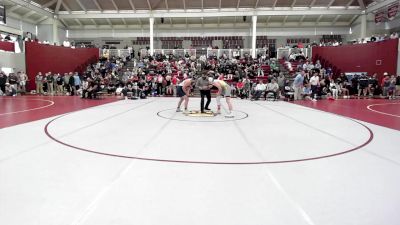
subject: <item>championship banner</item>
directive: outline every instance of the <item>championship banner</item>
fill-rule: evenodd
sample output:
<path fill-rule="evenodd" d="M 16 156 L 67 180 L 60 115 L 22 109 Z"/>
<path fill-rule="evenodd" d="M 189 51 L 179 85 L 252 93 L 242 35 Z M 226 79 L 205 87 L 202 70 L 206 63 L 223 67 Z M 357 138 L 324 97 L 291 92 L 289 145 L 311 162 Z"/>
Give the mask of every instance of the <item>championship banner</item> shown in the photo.
<path fill-rule="evenodd" d="M 385 12 L 383 11 L 379 12 L 378 11 L 375 15 L 375 23 L 377 24 L 381 24 L 379 23 L 384 22 L 385 18 Z"/>
<path fill-rule="evenodd" d="M 389 20 L 393 20 L 396 16 L 398 12 L 399 8 L 399 3 L 396 3 L 388 7 L 388 10 L 387 15 Z"/>

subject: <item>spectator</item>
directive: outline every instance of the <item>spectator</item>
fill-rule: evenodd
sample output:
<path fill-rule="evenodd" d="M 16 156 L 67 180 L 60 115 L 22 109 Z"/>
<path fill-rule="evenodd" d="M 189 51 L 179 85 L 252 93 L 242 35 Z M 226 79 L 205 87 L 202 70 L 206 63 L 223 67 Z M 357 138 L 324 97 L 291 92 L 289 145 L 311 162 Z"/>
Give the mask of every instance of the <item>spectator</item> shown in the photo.
<path fill-rule="evenodd" d="M 396 78 L 396 95 L 399 96 L 400 94 L 400 74 L 398 74 Z"/>
<path fill-rule="evenodd" d="M 334 81 L 332 77 L 328 78 L 330 79 L 329 88 L 332 94 L 332 96 L 334 99 L 338 99 L 339 87 L 339 85 Z"/>
<path fill-rule="evenodd" d="M 44 78 L 41 72 L 40 72 L 36 75 L 35 79 L 36 89 L 36 94 L 42 94 L 44 93 L 43 88 L 43 82 Z"/>
<path fill-rule="evenodd" d="M 303 85 L 305 73 L 304 70 L 301 70 L 296 76 L 293 83 L 294 95 L 294 100 L 301 100 L 302 98 L 301 94 L 302 94 Z"/>
<path fill-rule="evenodd" d="M 28 77 L 26 73 L 22 71 L 21 70 L 18 74 L 19 80 L 19 86 L 20 92 L 24 94 L 26 91 L 26 82 L 28 81 Z"/>
<path fill-rule="evenodd" d="M 17 92 L 17 90 L 15 86 L 10 84 L 11 83 L 6 83 L 5 88 L 5 95 L 8 96 L 16 96 Z"/>
<path fill-rule="evenodd" d="M 258 100 L 261 96 L 266 91 L 266 87 L 262 80 L 259 80 L 259 81 L 255 88 L 255 93 L 253 97 L 253 100 Z"/>
<path fill-rule="evenodd" d="M 55 81 L 56 87 L 55 89 L 57 94 L 60 95 L 64 94 L 64 77 L 59 73 L 57 74 L 55 74 Z"/>
<path fill-rule="evenodd" d="M 81 84 L 81 80 L 79 75 L 76 71 L 73 77 L 74 79 L 74 90 L 76 90 L 76 91 L 80 89 Z"/>
<path fill-rule="evenodd" d="M 385 98 L 388 94 L 389 88 L 391 83 L 390 76 L 389 77 L 388 73 L 385 72 L 384 74 L 384 78 L 382 80 L 383 95 Z"/>
<path fill-rule="evenodd" d="M 64 88 L 66 91 L 68 96 L 69 94 L 70 96 L 71 91 L 70 80 L 71 75 L 68 73 L 64 73 L 63 79 L 64 79 L 63 85 L 64 83 Z"/>
<path fill-rule="evenodd" d="M 389 99 L 395 99 L 396 93 L 396 77 L 393 75 L 392 75 L 389 80 L 390 82 L 388 90 Z"/>
<path fill-rule="evenodd" d="M 19 78 L 15 73 L 10 73 L 8 77 L 8 83 L 11 84 L 9 85 L 13 87 L 13 89 L 17 90 L 17 89 Z"/>
<path fill-rule="evenodd" d="M 268 92 L 269 93 L 272 93 L 274 95 L 274 99 L 276 100 L 278 95 L 279 90 L 279 86 L 276 81 L 275 79 L 271 79 L 273 80 L 269 83 L 267 85 L 266 91 L 264 97 L 266 100 Z"/>
<path fill-rule="evenodd" d="M 314 72 L 312 77 L 310 79 L 311 88 L 312 92 L 312 97 L 311 95 L 312 101 L 317 101 L 317 94 L 318 88 L 320 84 L 320 82 L 319 78 L 318 73 Z"/>
<path fill-rule="evenodd" d="M 51 72 L 48 72 L 45 77 L 45 79 L 47 83 L 47 93 L 50 95 L 54 95 L 54 78 Z"/>
<path fill-rule="evenodd" d="M 0 90 L 2 95 L 5 95 L 5 88 L 7 81 L 7 77 L 4 72 L 0 71 Z"/>
<path fill-rule="evenodd" d="M 76 90 L 75 87 L 75 77 L 74 77 L 72 72 L 70 72 L 69 75 L 68 85 L 70 89 L 70 96 L 74 96 Z"/>

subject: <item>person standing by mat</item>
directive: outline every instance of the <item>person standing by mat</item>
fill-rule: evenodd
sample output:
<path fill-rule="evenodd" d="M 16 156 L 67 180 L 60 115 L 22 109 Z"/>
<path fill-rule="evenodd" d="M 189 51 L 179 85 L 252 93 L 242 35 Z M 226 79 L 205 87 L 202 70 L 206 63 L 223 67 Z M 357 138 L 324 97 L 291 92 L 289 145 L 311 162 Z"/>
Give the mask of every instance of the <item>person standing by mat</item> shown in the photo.
<path fill-rule="evenodd" d="M 213 85 L 212 84 L 209 80 L 207 76 L 207 72 L 205 71 L 203 71 L 202 76 L 197 79 L 196 86 L 197 87 L 199 88 L 201 96 L 201 104 L 200 102 L 201 113 L 205 113 L 205 110 L 210 110 L 209 107 L 209 105 L 211 101 L 211 89 Z M 204 107 L 204 98 L 207 97 L 207 101 Z"/>
<path fill-rule="evenodd" d="M 183 101 L 184 101 L 184 112 L 187 113 L 188 111 L 187 109 L 188 105 L 190 92 L 192 87 L 192 83 L 194 83 L 193 77 L 189 76 L 188 77 L 179 84 L 178 83 L 177 90 L 177 96 L 181 98 L 180 99 L 177 107 L 176 112 L 181 112 L 181 110 L 180 108 Z"/>
<path fill-rule="evenodd" d="M 224 96 L 226 100 L 227 105 L 229 110 L 227 115 L 225 116 L 228 117 L 233 117 L 232 112 L 233 106 L 232 108 L 231 97 L 231 89 L 230 87 L 225 81 L 221 80 L 214 80 L 213 82 L 213 86 L 215 86 L 218 90 L 217 95 L 216 93 L 217 109 L 217 114 L 220 114 L 221 106 L 221 97 Z"/>

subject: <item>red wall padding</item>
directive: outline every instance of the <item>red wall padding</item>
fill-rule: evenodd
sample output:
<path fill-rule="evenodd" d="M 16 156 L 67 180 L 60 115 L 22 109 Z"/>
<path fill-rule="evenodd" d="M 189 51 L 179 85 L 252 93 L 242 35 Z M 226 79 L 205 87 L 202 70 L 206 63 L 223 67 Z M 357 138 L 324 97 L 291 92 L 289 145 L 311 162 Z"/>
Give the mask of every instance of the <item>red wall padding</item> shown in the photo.
<path fill-rule="evenodd" d="M 366 72 L 370 75 L 376 72 L 380 78 L 384 74 L 382 73 L 387 72 L 390 74 L 396 74 L 397 68 L 398 46 L 399 39 L 394 39 L 381 42 L 362 44 L 326 47 L 313 47 L 312 54 L 313 61 L 319 59 L 326 62 L 337 68 L 337 72 Z M 377 60 L 381 60 L 382 65 L 377 65 Z"/>
<path fill-rule="evenodd" d="M 14 52 L 15 50 L 15 48 L 14 43 L 10 42 L 6 42 L 0 41 L 0 50 L 8 51 L 10 52 Z"/>
<path fill-rule="evenodd" d="M 35 89 L 35 77 L 38 72 L 46 73 L 49 72 L 55 73 L 78 72 L 83 72 L 86 68 L 86 66 L 97 61 L 99 58 L 99 49 L 95 48 L 81 48 L 75 49 L 58 46 L 45 45 L 33 42 L 26 42 L 25 46 L 26 64 L 27 74 L 29 78 L 28 90 L 32 90 Z"/>

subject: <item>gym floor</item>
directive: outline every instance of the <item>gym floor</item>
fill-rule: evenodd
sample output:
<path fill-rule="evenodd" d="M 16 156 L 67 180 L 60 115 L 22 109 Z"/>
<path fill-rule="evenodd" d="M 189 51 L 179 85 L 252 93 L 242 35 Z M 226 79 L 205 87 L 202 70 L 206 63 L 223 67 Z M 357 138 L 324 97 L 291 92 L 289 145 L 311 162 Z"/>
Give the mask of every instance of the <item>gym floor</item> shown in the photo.
<path fill-rule="evenodd" d="M 145 225 L 163 224 L 252 225 L 266 224 L 283 225 L 322 225 L 353 224 L 374 225 L 378 224 L 397 225 L 400 218 L 398 211 L 400 207 L 400 153 L 398 145 L 400 138 L 400 101 L 376 100 L 322 100 L 317 102 L 301 101 L 294 103 L 261 101 L 233 100 L 235 118 L 226 118 L 222 115 L 211 117 L 190 117 L 175 111 L 178 98 L 152 98 L 144 100 L 119 100 L 108 98 L 100 100 L 83 100 L 77 97 L 33 97 L 0 97 L 0 146 L 0 224 L 15 225 L 64 225 L 119 225 L 136 224 Z M 194 98 L 189 101 L 189 109 L 198 110 L 200 99 Z M 214 98 L 210 108 L 216 109 Z"/>

